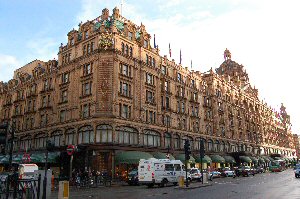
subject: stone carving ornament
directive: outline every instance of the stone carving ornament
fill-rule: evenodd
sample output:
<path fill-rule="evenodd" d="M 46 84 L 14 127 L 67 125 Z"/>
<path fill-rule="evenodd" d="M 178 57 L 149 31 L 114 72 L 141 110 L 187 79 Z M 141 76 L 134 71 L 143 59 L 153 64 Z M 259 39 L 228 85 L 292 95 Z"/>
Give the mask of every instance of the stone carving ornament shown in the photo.
<path fill-rule="evenodd" d="M 99 43 L 99 48 L 102 49 L 106 50 L 111 47 L 112 47 L 113 43 L 113 36 L 111 32 L 110 34 L 107 30 L 106 32 L 101 34 L 100 36 Z"/>

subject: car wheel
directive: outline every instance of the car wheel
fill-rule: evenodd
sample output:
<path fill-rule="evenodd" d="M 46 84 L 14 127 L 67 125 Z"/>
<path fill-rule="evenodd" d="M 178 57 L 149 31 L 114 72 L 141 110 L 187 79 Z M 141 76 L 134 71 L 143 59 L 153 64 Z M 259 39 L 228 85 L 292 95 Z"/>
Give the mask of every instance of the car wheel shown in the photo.
<path fill-rule="evenodd" d="M 176 186 L 179 184 L 176 182 L 174 182 L 173 185 Z"/>
<path fill-rule="evenodd" d="M 164 187 L 168 182 L 168 180 L 167 179 L 163 179 L 160 185 L 160 187 Z"/>

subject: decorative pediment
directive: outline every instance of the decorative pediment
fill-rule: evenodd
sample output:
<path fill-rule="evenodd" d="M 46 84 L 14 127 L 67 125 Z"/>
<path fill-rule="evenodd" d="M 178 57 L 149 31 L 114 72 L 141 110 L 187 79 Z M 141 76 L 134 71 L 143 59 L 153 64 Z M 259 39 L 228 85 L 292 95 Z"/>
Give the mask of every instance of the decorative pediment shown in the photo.
<path fill-rule="evenodd" d="M 21 83 L 28 81 L 31 77 L 31 75 L 30 74 L 19 71 L 17 74 L 17 78 L 19 79 Z"/>
<path fill-rule="evenodd" d="M 18 84 L 18 80 L 14 79 L 12 79 L 8 81 L 8 88 L 11 89 L 17 86 Z"/>

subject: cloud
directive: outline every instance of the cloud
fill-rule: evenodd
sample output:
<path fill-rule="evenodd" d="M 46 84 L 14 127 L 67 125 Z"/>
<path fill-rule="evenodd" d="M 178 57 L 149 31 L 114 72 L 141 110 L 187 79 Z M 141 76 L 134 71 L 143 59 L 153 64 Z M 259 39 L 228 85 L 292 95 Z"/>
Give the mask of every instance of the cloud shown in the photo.
<path fill-rule="evenodd" d="M 19 66 L 19 62 L 16 58 L 16 57 L 10 55 L 0 54 L 0 81 L 2 81 L 6 82 L 11 79 L 12 76 L 13 78 L 13 74 L 14 70 L 18 68 Z"/>
<path fill-rule="evenodd" d="M 26 44 L 29 50 L 27 57 L 27 60 L 30 61 L 36 59 L 42 60 L 43 61 L 47 61 L 54 58 L 57 59 L 57 55 L 59 43 L 52 38 L 43 38 L 39 37 L 41 38 L 35 38 L 27 42 L 27 44 Z"/>

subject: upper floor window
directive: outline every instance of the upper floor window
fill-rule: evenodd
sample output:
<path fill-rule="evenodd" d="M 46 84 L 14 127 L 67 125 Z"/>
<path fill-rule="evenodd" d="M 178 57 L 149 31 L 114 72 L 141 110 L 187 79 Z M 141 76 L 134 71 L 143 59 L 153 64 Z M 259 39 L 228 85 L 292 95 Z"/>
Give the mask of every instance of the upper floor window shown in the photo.
<path fill-rule="evenodd" d="M 195 80 L 191 80 L 192 87 L 195 87 Z"/>
<path fill-rule="evenodd" d="M 120 94 L 124 95 L 125 96 L 130 97 L 131 95 L 131 85 L 125 82 L 120 82 Z"/>
<path fill-rule="evenodd" d="M 69 81 L 69 73 L 63 73 L 62 76 L 62 83 L 68 83 Z"/>
<path fill-rule="evenodd" d="M 74 45 L 74 38 L 71 38 L 70 41 L 70 45 Z"/>
<path fill-rule="evenodd" d="M 169 82 L 167 81 L 165 81 L 165 86 L 164 90 L 167 92 L 171 91 L 170 90 L 169 86 Z"/>
<path fill-rule="evenodd" d="M 152 58 L 152 63 L 151 64 L 154 68 L 156 64 L 155 59 L 156 58 Z"/>
<path fill-rule="evenodd" d="M 132 58 L 133 54 L 133 48 L 131 46 L 129 49 L 129 54 Z"/>
<path fill-rule="evenodd" d="M 144 40 L 144 48 L 148 48 L 148 41 L 146 40 Z"/>
<path fill-rule="evenodd" d="M 166 75 L 167 74 L 167 70 L 166 66 L 162 66 L 161 71 L 163 75 Z"/>
<path fill-rule="evenodd" d="M 180 83 L 182 80 L 182 75 L 179 73 L 177 73 L 177 79 Z"/>
<path fill-rule="evenodd" d="M 146 98 L 147 102 L 154 103 L 155 101 L 155 97 L 154 92 L 148 91 L 146 91 Z"/>
<path fill-rule="evenodd" d="M 146 73 L 146 82 L 149 84 L 154 85 L 154 76 L 151 74 L 150 73 Z"/>
<path fill-rule="evenodd" d="M 131 67 L 125 64 L 120 64 L 120 73 L 126 76 L 131 77 Z"/>
<path fill-rule="evenodd" d="M 85 34 L 85 38 L 86 40 L 89 36 L 89 32 L 87 31 L 86 30 L 84 36 Z"/>
<path fill-rule="evenodd" d="M 47 78 L 45 81 L 44 79 L 44 89 L 45 91 L 49 89 L 49 82 Z"/>
<path fill-rule="evenodd" d="M 90 104 L 84 104 L 82 107 L 82 117 L 85 118 L 89 117 L 90 115 Z"/>
<path fill-rule="evenodd" d="M 128 39 L 131 40 L 133 39 L 133 33 L 132 32 L 128 32 Z"/>
<path fill-rule="evenodd" d="M 122 117 L 128 119 L 131 117 L 131 106 L 123 104 L 119 104 L 119 113 L 120 117 Z"/>
<path fill-rule="evenodd" d="M 60 121 L 61 122 L 65 122 L 66 120 L 66 110 L 61 110 L 60 113 L 60 119 L 59 117 Z"/>
<path fill-rule="evenodd" d="M 91 74 L 92 70 L 92 66 L 90 62 L 89 64 L 85 64 L 83 68 L 83 74 L 84 76 L 87 75 Z"/>
<path fill-rule="evenodd" d="M 67 102 L 68 100 L 68 92 L 69 91 L 66 90 L 62 91 L 61 96 L 61 102 Z"/>
<path fill-rule="evenodd" d="M 86 82 L 88 83 L 84 83 L 82 86 L 82 94 L 83 96 L 90 95 L 92 90 L 92 82 Z"/>
<path fill-rule="evenodd" d="M 152 124 L 155 123 L 156 119 L 156 113 L 154 111 L 150 111 L 146 110 L 146 121 Z"/>
<path fill-rule="evenodd" d="M 129 48 L 127 44 L 126 44 L 125 49 L 125 53 L 127 56 L 129 52 Z"/>
<path fill-rule="evenodd" d="M 121 48 L 123 54 L 124 52 L 125 54 L 125 46 L 123 42 L 122 41 L 121 45 L 122 50 Z"/>

